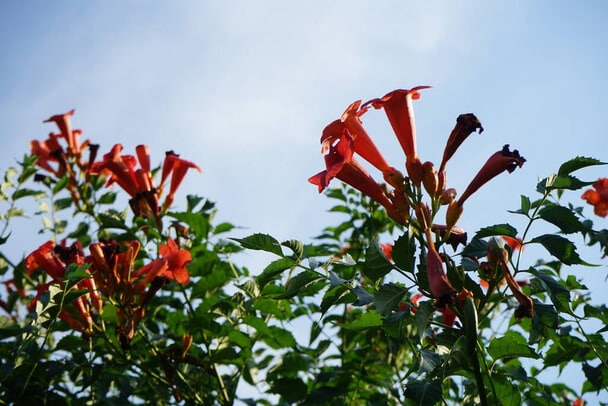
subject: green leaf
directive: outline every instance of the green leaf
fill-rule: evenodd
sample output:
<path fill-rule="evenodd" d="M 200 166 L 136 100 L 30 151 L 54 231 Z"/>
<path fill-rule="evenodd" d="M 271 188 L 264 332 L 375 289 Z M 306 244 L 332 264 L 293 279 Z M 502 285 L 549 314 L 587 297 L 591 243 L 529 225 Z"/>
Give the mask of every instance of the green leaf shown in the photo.
<path fill-rule="evenodd" d="M 578 190 L 594 183 L 593 181 L 588 182 L 582 181 L 575 177 L 570 175 L 560 176 L 559 175 L 548 178 L 544 188 L 548 191 L 555 190 L 564 190 L 562 189 L 571 190 Z"/>
<path fill-rule="evenodd" d="M 418 308 L 415 315 L 416 324 L 418 329 L 418 337 L 423 338 L 429 321 L 432 317 L 435 311 L 435 307 L 432 301 L 426 301 L 419 304 Z"/>
<path fill-rule="evenodd" d="M 303 289 L 320 279 L 324 277 L 315 271 L 305 270 L 294 277 L 288 281 L 285 288 L 285 292 L 278 298 L 290 298 L 295 296 Z"/>
<path fill-rule="evenodd" d="M 291 269 L 298 264 L 290 258 L 284 257 L 273 261 L 263 270 L 261 274 L 256 277 L 256 279 L 261 288 L 270 282 L 274 280 L 287 269 Z"/>
<path fill-rule="evenodd" d="M 441 380 L 419 380 L 409 379 L 405 386 L 405 397 L 408 399 L 413 399 L 416 405 L 435 405 L 441 401 L 442 397 Z"/>
<path fill-rule="evenodd" d="M 509 224 L 499 224 L 487 227 L 478 230 L 473 239 L 479 239 L 492 236 L 507 236 L 515 238 L 517 234 L 517 230 Z"/>
<path fill-rule="evenodd" d="M 105 193 L 98 198 L 97 203 L 100 204 L 112 204 L 115 202 L 117 195 L 115 192 L 110 191 L 110 192 Z"/>
<path fill-rule="evenodd" d="M 293 239 L 282 242 L 281 245 L 282 245 L 292 250 L 294 254 L 295 257 L 299 259 L 302 258 L 303 253 L 304 249 L 302 242 L 298 240 Z"/>
<path fill-rule="evenodd" d="M 589 345 L 576 337 L 570 336 L 561 336 L 558 341 L 553 342 L 550 348 L 546 352 L 544 359 L 544 365 L 547 367 L 560 365 L 560 370 L 573 360 L 576 357 L 589 350 Z"/>
<path fill-rule="evenodd" d="M 608 387 L 608 369 L 601 363 L 595 367 L 590 366 L 588 363 L 584 363 L 582 367 L 584 374 L 588 381 L 594 389 L 598 391 L 607 387 Z M 587 392 L 586 388 L 585 386 L 583 392 Z"/>
<path fill-rule="evenodd" d="M 292 404 L 305 399 L 308 392 L 308 386 L 299 378 L 280 378 L 275 380 L 271 383 L 269 391 L 282 397 L 283 401 Z"/>
<path fill-rule="evenodd" d="M 267 338 L 263 341 L 274 349 L 289 348 L 296 348 L 297 343 L 291 332 L 288 331 L 277 326 L 269 326 L 268 329 L 269 334 Z"/>
<path fill-rule="evenodd" d="M 575 215 L 572 210 L 562 206 L 554 204 L 548 204 L 541 209 L 538 213 L 541 218 L 550 223 L 558 227 L 563 233 L 568 234 L 586 230 L 586 229 Z"/>
<path fill-rule="evenodd" d="M 420 365 L 419 369 L 418 374 L 426 373 L 430 373 L 434 371 L 440 364 L 440 358 L 439 354 L 429 350 L 422 350 L 420 353 Z"/>
<path fill-rule="evenodd" d="M 566 265 L 579 264 L 591 266 L 581 259 L 576 251 L 576 247 L 572 242 L 561 236 L 550 234 L 544 234 L 531 240 L 530 243 L 538 243 L 544 246 L 548 251 L 552 255 Z"/>
<path fill-rule="evenodd" d="M 387 274 L 393 269 L 393 265 L 384 254 L 379 246 L 376 242 L 372 242 L 366 251 L 365 256 L 365 262 L 363 267 L 363 271 L 366 276 L 375 281 L 381 278 Z"/>
<path fill-rule="evenodd" d="M 397 266 L 406 272 L 413 273 L 415 272 L 415 258 L 416 250 L 415 239 L 413 238 L 408 230 L 394 242 L 392 253 L 392 258 Z"/>
<path fill-rule="evenodd" d="M 567 288 L 560 284 L 550 275 L 540 270 L 531 267 L 528 271 L 540 279 L 547 290 L 553 303 L 558 311 L 563 312 L 568 312 L 570 309 L 570 292 Z"/>
<path fill-rule="evenodd" d="M 54 195 L 66 187 L 69 181 L 69 176 L 65 175 L 56 182 L 52 189 L 52 194 Z"/>
<path fill-rule="evenodd" d="M 536 302 L 534 304 L 534 314 L 532 319 L 530 335 L 528 341 L 530 343 L 534 343 L 540 340 L 540 338 L 550 338 L 555 336 L 555 331 L 559 326 L 559 316 L 553 305 L 549 305 Z"/>
<path fill-rule="evenodd" d="M 366 305 L 370 303 L 374 300 L 374 296 L 373 296 L 366 291 L 363 287 L 359 286 L 358 286 L 351 290 L 356 295 L 357 299 L 356 302 L 352 303 L 356 306 L 362 306 Z"/>
<path fill-rule="evenodd" d="M 566 162 L 561 165 L 558 171 L 558 175 L 563 176 L 568 175 L 573 172 L 579 169 L 586 167 L 598 165 L 605 165 L 606 163 L 593 158 L 583 157 L 576 157 Z"/>
<path fill-rule="evenodd" d="M 374 299 L 376 307 L 376 311 L 382 315 L 385 316 L 389 315 L 397 306 L 401 301 L 406 294 L 407 294 L 408 290 L 403 287 L 393 284 L 383 284 L 375 295 Z"/>
<path fill-rule="evenodd" d="M 322 315 L 324 315 L 327 311 L 332 306 L 339 304 L 347 303 L 351 303 L 357 298 L 351 291 L 348 286 L 344 285 L 338 285 L 326 291 L 321 302 L 320 309 Z"/>
<path fill-rule="evenodd" d="M 21 198 L 29 196 L 33 196 L 37 198 L 39 198 L 45 196 L 45 194 L 43 191 L 35 190 L 24 188 L 25 189 L 21 189 L 15 190 L 11 198 L 15 201 Z"/>
<path fill-rule="evenodd" d="M 283 257 L 284 255 L 279 242 L 273 237 L 269 235 L 260 233 L 256 233 L 241 239 L 233 238 L 233 240 L 239 242 L 244 248 L 269 252 L 277 255 Z"/>
<path fill-rule="evenodd" d="M 373 310 L 368 310 L 360 315 L 362 316 L 349 323 L 343 325 L 342 327 L 347 330 L 361 330 L 379 327 L 381 327 L 383 323 L 382 320 L 382 316 Z"/>
<path fill-rule="evenodd" d="M 494 360 L 505 358 L 519 357 L 532 358 L 536 359 L 540 357 L 527 343 L 525 338 L 519 333 L 510 329 L 502 336 L 491 340 L 487 351 Z"/>
<path fill-rule="evenodd" d="M 493 387 L 496 391 L 496 395 L 497 399 L 493 399 L 494 392 L 489 391 L 489 398 L 490 404 L 505 406 L 521 406 L 521 395 L 518 387 L 517 387 L 512 383 L 502 374 L 492 374 L 492 381 Z"/>

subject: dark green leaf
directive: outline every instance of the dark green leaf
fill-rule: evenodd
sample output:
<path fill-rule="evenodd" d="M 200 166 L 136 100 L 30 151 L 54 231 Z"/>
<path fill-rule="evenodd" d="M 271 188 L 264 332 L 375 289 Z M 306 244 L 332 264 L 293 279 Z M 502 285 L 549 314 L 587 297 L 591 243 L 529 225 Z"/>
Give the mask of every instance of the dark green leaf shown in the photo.
<path fill-rule="evenodd" d="M 588 363 L 584 363 L 582 367 L 585 376 L 594 389 L 598 391 L 602 389 L 606 389 L 608 386 L 608 369 L 601 363 L 595 367 L 590 366 Z"/>
<path fill-rule="evenodd" d="M 384 254 L 376 242 L 372 242 L 366 251 L 365 255 L 364 274 L 371 279 L 375 281 L 381 278 L 387 274 L 393 269 L 393 265 Z"/>
<path fill-rule="evenodd" d="M 556 176 L 546 179 L 549 179 L 546 184 L 545 187 L 547 191 L 564 189 L 571 190 L 578 190 L 594 183 L 593 181 L 589 182 L 582 181 L 575 177 L 570 175 L 563 176 Z"/>
<path fill-rule="evenodd" d="M 290 404 L 293 404 L 306 398 L 308 387 L 300 378 L 279 378 L 271 383 L 269 391 L 272 393 L 280 395 L 284 401 Z"/>
<path fill-rule="evenodd" d="M 569 208 L 554 204 L 549 204 L 540 209 L 538 213 L 541 218 L 550 223 L 551 223 L 560 228 L 561 232 L 568 234 L 586 230 L 574 213 Z"/>
<path fill-rule="evenodd" d="M 420 353 L 420 365 L 418 373 L 420 374 L 425 373 L 430 373 L 436 369 L 440 364 L 440 359 L 439 354 L 432 351 L 426 350 L 422 350 Z"/>
<path fill-rule="evenodd" d="M 302 258 L 304 247 L 301 241 L 293 239 L 282 242 L 281 244 L 286 247 L 292 250 L 294 254 L 295 257 L 299 259 Z"/>
<path fill-rule="evenodd" d="M 442 398 L 441 381 L 437 380 L 430 381 L 428 380 L 418 380 L 410 379 L 405 386 L 405 397 L 414 400 L 416 405 L 434 405 L 440 402 Z"/>
<path fill-rule="evenodd" d="M 398 238 L 394 243 L 392 251 L 392 257 L 396 265 L 403 270 L 410 273 L 414 273 L 415 269 L 415 259 L 416 249 L 415 240 L 407 230 L 403 235 Z"/>
<path fill-rule="evenodd" d="M 290 258 L 284 257 L 285 258 L 280 258 L 270 263 L 256 279 L 261 288 L 270 282 L 276 279 L 282 273 L 286 270 L 292 268 L 298 264 Z"/>
<path fill-rule="evenodd" d="M 284 256 L 280 243 L 273 237 L 269 235 L 260 233 L 256 233 L 241 239 L 233 239 L 241 244 L 244 248 L 256 250 L 260 250 L 270 252 L 279 256 Z"/>
<path fill-rule="evenodd" d="M 517 230 L 509 224 L 498 224 L 492 226 L 483 228 L 478 231 L 473 238 L 474 240 L 492 236 L 507 236 L 515 238 L 517 234 Z"/>
<path fill-rule="evenodd" d="M 605 163 L 593 158 L 583 157 L 576 157 L 566 162 L 561 165 L 558 171 L 558 175 L 563 176 L 568 175 L 573 172 L 579 169 L 586 167 L 598 165 L 605 165 Z"/>
<path fill-rule="evenodd" d="M 303 289 L 310 285 L 314 282 L 324 277 L 315 271 L 305 270 L 294 277 L 288 281 L 286 285 L 284 294 L 281 295 L 280 298 L 290 298 L 295 296 Z"/>
<path fill-rule="evenodd" d="M 12 198 L 13 200 L 17 200 L 24 197 L 31 196 L 38 197 L 36 198 L 42 197 L 46 194 L 42 191 L 34 190 L 25 188 L 23 189 L 18 189 L 13 193 Z"/>
<path fill-rule="evenodd" d="M 385 284 L 380 287 L 374 298 L 377 312 L 385 316 L 391 313 L 397 306 L 401 301 L 406 294 L 407 294 L 408 290 L 400 286 L 393 284 Z"/>
<path fill-rule="evenodd" d="M 112 204 L 115 202 L 117 195 L 115 192 L 110 191 L 105 193 L 98 198 L 97 203 L 100 204 Z"/>
<path fill-rule="evenodd" d="M 426 301 L 419 304 L 417 311 L 415 315 L 416 324 L 418 329 L 418 334 L 421 339 L 424 335 L 429 321 L 431 319 L 435 310 L 435 307 L 432 301 Z"/>
<path fill-rule="evenodd" d="M 576 246 L 571 242 L 565 238 L 557 235 L 549 234 L 545 234 L 531 240 L 530 243 L 539 243 L 547 249 L 549 253 L 567 265 L 577 264 L 590 265 L 581 259 L 576 251 Z"/>
<path fill-rule="evenodd" d="M 496 360 L 504 358 L 519 357 L 533 358 L 535 359 L 540 357 L 527 343 L 525 338 L 519 333 L 510 329 L 502 336 L 491 340 L 488 348 L 488 352 L 493 359 Z"/>
<path fill-rule="evenodd" d="M 560 370 L 567 364 L 571 362 L 578 355 L 589 349 L 588 345 L 577 337 L 569 336 L 561 336 L 558 341 L 554 342 L 544 356 L 544 363 L 546 367 L 560 365 Z"/>
<path fill-rule="evenodd" d="M 56 211 L 58 211 L 63 210 L 72 206 L 73 202 L 72 197 L 67 197 L 69 198 L 64 198 L 58 199 L 54 201 L 54 207 Z"/>
<path fill-rule="evenodd" d="M 534 268 L 530 268 L 528 272 L 532 273 L 534 275 L 540 279 L 547 290 L 551 298 L 551 300 L 559 312 L 568 312 L 570 305 L 570 291 L 565 287 L 557 282 L 553 277 L 546 273 L 540 270 Z"/>
<path fill-rule="evenodd" d="M 327 311 L 332 306 L 339 304 L 347 303 L 351 303 L 355 300 L 356 296 L 352 293 L 348 286 L 342 285 L 338 285 L 327 290 L 324 295 L 320 306 L 321 314 L 324 315 Z"/>

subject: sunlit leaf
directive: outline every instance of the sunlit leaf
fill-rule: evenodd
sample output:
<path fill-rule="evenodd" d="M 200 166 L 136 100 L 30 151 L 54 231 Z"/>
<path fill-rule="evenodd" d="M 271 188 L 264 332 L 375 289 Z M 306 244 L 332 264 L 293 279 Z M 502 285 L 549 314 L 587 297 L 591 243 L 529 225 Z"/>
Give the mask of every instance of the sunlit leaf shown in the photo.
<path fill-rule="evenodd" d="M 593 158 L 585 157 L 576 157 L 572 159 L 563 163 L 560 167 L 558 171 L 558 175 L 563 176 L 568 175 L 573 172 L 579 169 L 591 166 L 601 165 L 605 165 L 606 163 Z"/>
<path fill-rule="evenodd" d="M 503 336 L 492 339 L 489 344 L 488 348 L 488 352 L 493 359 L 496 360 L 504 358 L 518 357 L 533 358 L 535 359 L 540 357 L 527 343 L 525 338 L 519 333 L 510 329 Z"/>
<path fill-rule="evenodd" d="M 368 310 L 363 312 L 360 317 L 349 323 L 345 323 L 342 327 L 348 330 L 361 330 L 378 327 L 382 326 L 382 316 L 378 313 L 372 310 Z"/>
<path fill-rule="evenodd" d="M 572 242 L 565 238 L 557 235 L 549 234 L 544 234 L 531 240 L 530 243 L 539 243 L 545 247 L 549 253 L 567 265 L 577 264 L 590 265 L 581 259 L 576 251 L 576 247 Z"/>
<path fill-rule="evenodd" d="M 492 236 L 507 236 L 515 238 L 517 234 L 517 230 L 509 224 L 497 224 L 492 226 L 483 228 L 478 231 L 473 238 L 474 240 Z"/>
<path fill-rule="evenodd" d="M 240 239 L 234 238 L 233 239 L 241 244 L 245 248 L 249 249 L 266 251 L 275 254 L 279 256 L 284 256 L 280 243 L 273 237 L 269 235 L 260 233 L 256 233 Z"/>

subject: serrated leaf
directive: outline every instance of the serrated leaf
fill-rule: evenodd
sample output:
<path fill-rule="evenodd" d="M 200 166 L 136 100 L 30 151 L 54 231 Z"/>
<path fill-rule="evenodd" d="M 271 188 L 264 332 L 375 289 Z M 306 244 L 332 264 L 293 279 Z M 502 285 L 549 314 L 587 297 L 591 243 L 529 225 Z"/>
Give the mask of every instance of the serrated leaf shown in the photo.
<path fill-rule="evenodd" d="M 429 350 L 422 350 L 420 353 L 420 365 L 419 369 L 418 374 L 427 373 L 431 373 L 441 364 L 439 354 Z"/>
<path fill-rule="evenodd" d="M 438 380 L 431 381 L 427 380 L 422 381 L 410 379 L 405 386 L 405 397 L 414 400 L 416 405 L 434 405 L 440 402 L 442 398 L 441 382 Z"/>
<path fill-rule="evenodd" d="M 418 337 L 423 338 L 429 321 L 432 317 L 435 310 L 435 307 L 432 301 L 426 301 L 419 304 L 418 308 L 415 315 L 416 324 L 418 329 Z"/>
<path fill-rule="evenodd" d="M 333 306 L 339 304 L 347 303 L 351 303 L 355 299 L 355 295 L 351 293 L 351 290 L 347 286 L 343 285 L 337 285 L 332 288 L 328 289 L 325 293 L 322 299 L 320 307 L 321 314 L 323 315 Z"/>
<path fill-rule="evenodd" d="M 365 256 L 365 262 L 363 267 L 363 271 L 366 276 L 375 281 L 381 278 L 387 274 L 393 269 L 393 265 L 384 254 L 379 246 L 376 242 L 372 242 L 366 251 Z"/>
<path fill-rule="evenodd" d="M 543 271 L 532 268 L 528 270 L 528 271 L 540 279 L 546 288 L 553 303 L 558 311 L 563 312 L 569 312 L 570 292 L 567 288 L 560 284 L 551 276 Z"/>
<path fill-rule="evenodd" d="M 576 251 L 576 247 L 572 242 L 565 238 L 557 235 L 549 234 L 544 234 L 531 240 L 530 243 L 538 243 L 544 246 L 549 253 L 566 265 L 579 264 L 586 265 L 590 265 L 581 259 Z"/>
<path fill-rule="evenodd" d="M 499 224 L 487 227 L 478 230 L 473 239 L 479 239 L 492 236 L 507 236 L 515 238 L 517 234 L 517 230 L 509 224 Z"/>
<path fill-rule="evenodd" d="M 316 281 L 324 277 L 315 271 L 305 270 L 294 277 L 288 281 L 285 288 L 285 292 L 278 297 L 284 299 L 293 297 L 297 295 L 300 291 Z"/>
<path fill-rule="evenodd" d="M 280 243 L 273 237 L 269 235 L 260 233 L 257 233 L 240 239 L 234 238 L 232 240 L 239 242 L 244 248 L 269 252 L 275 254 L 279 256 L 284 256 Z"/>
<path fill-rule="evenodd" d="M 270 282 L 276 279 L 281 274 L 286 270 L 292 268 L 298 264 L 290 258 L 284 257 L 273 261 L 265 268 L 261 274 L 256 277 L 258 284 L 263 287 Z"/>
<path fill-rule="evenodd" d="M 575 177 L 570 175 L 563 176 L 556 176 L 550 179 L 552 180 L 546 183 L 545 187 L 547 191 L 556 190 L 560 190 L 564 189 L 569 190 L 578 190 L 582 188 L 590 185 L 594 183 L 593 181 L 588 182 L 582 181 Z"/>
<path fill-rule="evenodd" d="M 586 229 L 573 212 L 569 208 L 554 204 L 548 204 L 538 211 L 538 215 L 544 220 L 558 227 L 563 233 L 568 234 L 586 230 Z"/>
<path fill-rule="evenodd" d="M 376 311 L 384 316 L 389 315 L 397 306 L 401 301 L 406 294 L 407 294 L 408 290 L 403 287 L 393 284 L 383 284 L 375 295 L 374 299 L 376 307 Z"/>
<path fill-rule="evenodd" d="M 586 167 L 600 165 L 605 165 L 606 163 L 593 158 L 585 157 L 576 157 L 566 162 L 561 165 L 558 171 L 558 175 L 563 176 L 568 175 L 573 172 L 579 169 Z"/>
<path fill-rule="evenodd" d="M 413 239 L 408 230 L 394 242 L 392 252 L 392 258 L 396 265 L 405 272 L 414 273 L 415 271 L 416 246 L 414 237 Z"/>
<path fill-rule="evenodd" d="M 527 343 L 525 338 L 520 333 L 510 330 L 501 337 L 492 339 L 488 347 L 488 352 L 493 359 L 496 360 L 504 358 L 523 357 L 536 359 L 540 357 Z"/>

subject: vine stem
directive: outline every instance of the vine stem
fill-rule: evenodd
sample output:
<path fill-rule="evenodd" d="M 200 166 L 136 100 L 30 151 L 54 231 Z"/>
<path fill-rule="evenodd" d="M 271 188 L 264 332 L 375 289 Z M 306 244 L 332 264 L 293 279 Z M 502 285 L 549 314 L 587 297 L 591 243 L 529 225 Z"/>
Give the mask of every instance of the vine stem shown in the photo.
<path fill-rule="evenodd" d="M 231 404 L 231 398 L 217 366 L 213 360 L 211 356 L 211 347 L 203 331 L 201 331 L 201 336 L 206 350 L 209 355 L 211 361 L 211 365 L 212 369 L 220 387 L 220 391 L 222 395 L 223 400 L 226 405 Z M 182 293 L 187 306 L 189 310 L 190 314 L 194 314 L 195 311 L 184 287 L 180 284 L 179 286 Z"/>

